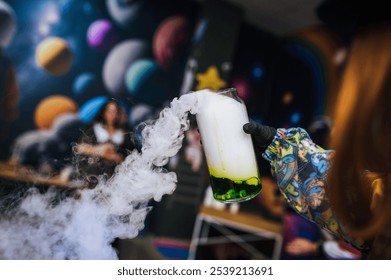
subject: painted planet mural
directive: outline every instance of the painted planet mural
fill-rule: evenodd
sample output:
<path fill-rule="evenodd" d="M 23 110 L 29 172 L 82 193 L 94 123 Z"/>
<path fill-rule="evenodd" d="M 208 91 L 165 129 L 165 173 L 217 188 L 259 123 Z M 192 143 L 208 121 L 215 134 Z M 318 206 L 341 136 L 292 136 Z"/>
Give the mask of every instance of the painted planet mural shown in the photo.
<path fill-rule="evenodd" d="M 155 61 L 148 59 L 141 59 L 143 60 L 138 60 L 131 65 L 127 71 L 125 78 L 125 83 L 129 92 L 135 95 L 139 92 L 144 83 L 155 73 L 159 70 L 159 66 Z"/>
<path fill-rule="evenodd" d="M 74 96 L 77 101 L 83 102 L 97 95 L 98 91 L 102 90 L 101 89 L 98 81 L 96 77 L 93 73 L 86 72 L 78 75 L 75 79 L 73 83 L 73 88 L 72 86 Z"/>
<path fill-rule="evenodd" d="M 142 1 L 133 0 L 106 0 L 106 4 L 108 11 L 110 15 L 117 24 L 123 27 L 127 27 L 132 24 L 140 10 L 143 3 Z"/>
<path fill-rule="evenodd" d="M 153 106 L 160 106 L 165 100 L 169 98 L 168 84 L 165 73 L 159 66 L 155 60 L 147 59 L 141 59 L 134 62 L 128 69 L 125 76 L 125 82 L 127 90 L 136 102 L 143 103 Z"/>
<path fill-rule="evenodd" d="M 164 14 L 166 13 L 167 3 L 164 1 L 129 0 L 106 0 L 107 11 L 108 11 L 110 17 L 117 26 L 121 28 L 122 33 L 126 34 L 127 38 L 142 38 L 151 41 L 158 26 L 164 18 Z"/>
<path fill-rule="evenodd" d="M 50 129 L 55 119 L 59 116 L 65 113 L 76 113 L 78 110 L 78 106 L 73 100 L 68 97 L 60 95 L 52 95 L 42 100 L 37 106 L 35 110 L 34 118 L 36 126 L 41 129 Z"/>
<path fill-rule="evenodd" d="M 185 46 L 189 40 L 190 36 L 189 28 L 190 29 L 188 20 L 183 16 L 171 16 L 162 22 L 155 33 L 154 38 L 153 45 L 153 49 L 154 55 L 159 65 L 166 68 L 170 66 L 175 56 L 179 55 L 181 48 Z"/>
<path fill-rule="evenodd" d="M 88 124 L 92 122 L 98 114 L 103 106 L 109 99 L 109 97 L 105 96 L 97 96 L 85 102 L 80 108 L 79 113 L 79 117 L 83 123 Z"/>
<path fill-rule="evenodd" d="M 102 74 L 105 87 L 111 94 L 115 96 L 119 96 L 123 93 L 126 93 L 124 80 L 126 71 L 133 62 L 141 58 L 145 58 L 150 56 L 150 48 L 147 43 L 141 40 L 134 39 L 130 39 L 116 45 L 109 53 L 104 63 L 103 70 L 103 74 Z"/>
<path fill-rule="evenodd" d="M 11 42 L 16 32 L 17 27 L 16 24 L 16 19 L 15 14 L 12 8 L 6 3 L 2 1 L 0 1 L 0 47 L 4 48 L 8 46 Z"/>
<path fill-rule="evenodd" d="M 48 73 L 57 76 L 62 75 L 69 71 L 72 65 L 73 61 L 73 56 L 71 51 L 66 41 L 60 38 L 56 37 L 50 37 L 40 42 L 36 50 L 35 58 L 38 65 L 40 67 Z"/>
<path fill-rule="evenodd" d="M 118 41 L 118 35 L 116 30 L 111 21 L 104 19 L 99 19 L 101 20 L 94 21 L 89 27 L 87 31 L 87 43 L 91 48 L 100 52 L 106 52 L 110 50 Z"/>

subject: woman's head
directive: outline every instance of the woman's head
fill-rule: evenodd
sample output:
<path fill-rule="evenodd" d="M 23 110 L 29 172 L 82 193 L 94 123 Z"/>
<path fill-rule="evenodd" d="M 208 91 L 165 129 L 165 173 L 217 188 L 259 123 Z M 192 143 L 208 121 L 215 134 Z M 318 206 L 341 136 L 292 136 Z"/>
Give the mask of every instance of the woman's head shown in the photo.
<path fill-rule="evenodd" d="M 331 138 L 331 147 L 337 151 L 328 183 L 328 189 L 332 206 L 341 220 L 348 228 L 353 235 L 366 238 L 372 236 L 391 220 L 391 183 L 387 178 L 391 172 L 391 24 L 374 25 L 359 32 L 353 41 L 340 90 L 333 120 L 335 125 Z M 385 181 L 385 187 L 384 198 L 377 209 L 370 209 L 372 195 L 370 185 L 370 180 L 365 180 L 364 175 L 367 171 L 378 172 Z"/>
<path fill-rule="evenodd" d="M 117 127 L 119 127 L 120 109 L 120 107 L 116 101 L 112 100 L 110 100 L 104 105 L 97 116 L 96 121 L 96 122 L 100 122 L 106 125 Z"/>

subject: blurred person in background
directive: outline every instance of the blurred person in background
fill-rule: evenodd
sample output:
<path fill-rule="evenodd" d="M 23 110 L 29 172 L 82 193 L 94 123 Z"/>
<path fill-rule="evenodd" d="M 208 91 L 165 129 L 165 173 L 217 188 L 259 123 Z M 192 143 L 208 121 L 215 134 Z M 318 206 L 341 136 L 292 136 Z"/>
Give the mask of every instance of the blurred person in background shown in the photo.
<path fill-rule="evenodd" d="M 134 149 L 134 138 L 132 133 L 125 130 L 122 116 L 121 109 L 117 102 L 113 100 L 109 100 L 102 108 L 90 127 L 85 130 L 79 142 L 75 147 L 77 174 L 82 179 L 86 179 L 93 184 L 97 182 L 97 176 L 104 175 L 108 177 L 112 176 L 118 163 L 122 162 L 129 152 Z"/>

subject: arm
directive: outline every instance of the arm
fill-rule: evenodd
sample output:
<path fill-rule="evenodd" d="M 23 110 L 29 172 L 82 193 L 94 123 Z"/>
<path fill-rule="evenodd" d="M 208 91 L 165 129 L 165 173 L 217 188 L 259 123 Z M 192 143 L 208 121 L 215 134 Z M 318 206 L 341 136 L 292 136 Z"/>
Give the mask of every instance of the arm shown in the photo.
<path fill-rule="evenodd" d="M 111 144 L 108 143 L 104 144 L 94 145 L 83 143 L 79 144 L 77 144 L 75 150 L 76 154 L 81 154 L 91 156 L 95 156 L 111 161 L 122 162 L 123 158 L 120 154 L 116 152 L 115 147 Z"/>
<path fill-rule="evenodd" d="M 324 228 L 336 235 L 341 237 L 350 243 L 361 249 L 366 249 L 366 246 L 362 240 L 352 240 L 338 220 L 332 210 L 328 201 L 326 183 L 327 175 L 334 152 L 329 150 L 325 150 L 313 143 L 308 134 L 303 128 L 291 128 L 289 129 L 278 129 L 263 154 L 263 158 L 270 162 L 272 175 L 276 178 L 279 188 L 290 206 L 302 216 L 315 223 L 322 228 Z M 254 141 L 258 144 L 257 138 L 253 134 Z"/>
<path fill-rule="evenodd" d="M 77 144 L 75 148 L 75 153 L 78 154 L 86 155 L 91 156 L 99 156 L 99 154 L 95 146 L 91 144 L 83 143 L 79 143 L 81 144 Z"/>
<path fill-rule="evenodd" d="M 75 147 L 75 155 L 82 155 L 102 158 L 110 161 L 114 161 L 119 162 L 123 160 L 123 158 L 120 154 L 116 152 L 115 146 L 109 143 L 102 144 L 98 144 L 92 128 L 88 128 L 84 133 L 79 142 Z"/>
<path fill-rule="evenodd" d="M 266 160 L 270 162 L 272 175 L 276 177 L 278 185 L 284 196 L 290 205 L 301 215 L 323 227 L 325 227 L 333 232 L 338 232 L 339 225 L 331 211 L 328 201 L 325 195 L 326 191 L 325 184 L 327 172 L 330 166 L 330 161 L 334 152 L 324 150 L 311 141 L 306 131 L 300 128 L 292 128 L 290 129 L 279 129 L 270 145 L 267 148 L 263 155 Z"/>

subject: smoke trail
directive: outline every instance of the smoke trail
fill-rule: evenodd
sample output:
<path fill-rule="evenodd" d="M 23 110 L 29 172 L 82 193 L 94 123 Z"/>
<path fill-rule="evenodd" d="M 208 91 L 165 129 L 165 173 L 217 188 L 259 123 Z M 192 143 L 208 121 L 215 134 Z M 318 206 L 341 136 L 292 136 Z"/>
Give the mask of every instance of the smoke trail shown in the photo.
<path fill-rule="evenodd" d="M 117 256 L 110 243 L 117 237 L 122 238 L 134 238 L 144 226 L 144 221 L 151 208 L 147 206 L 149 199 L 160 201 L 163 195 L 170 194 L 175 190 L 177 179 L 175 173 L 164 170 L 163 166 L 167 163 L 168 159 L 176 154 L 181 147 L 184 133 L 189 127 L 188 112 L 196 113 L 197 101 L 196 94 L 192 93 L 173 100 L 170 105 L 161 112 L 159 118 L 152 124 L 145 124 L 142 131 L 143 139 L 142 153 L 134 151 L 117 167 L 115 175 L 107 181 L 101 180 L 94 189 L 83 189 L 65 197 L 59 197 L 58 191 L 51 189 L 42 194 L 37 188 L 30 188 L 23 199 L 16 197 L 3 197 L 0 202 L 14 200 L 15 204 L 20 199 L 18 206 L 3 211 L 0 223 L 0 259 L 116 259 Z"/>

